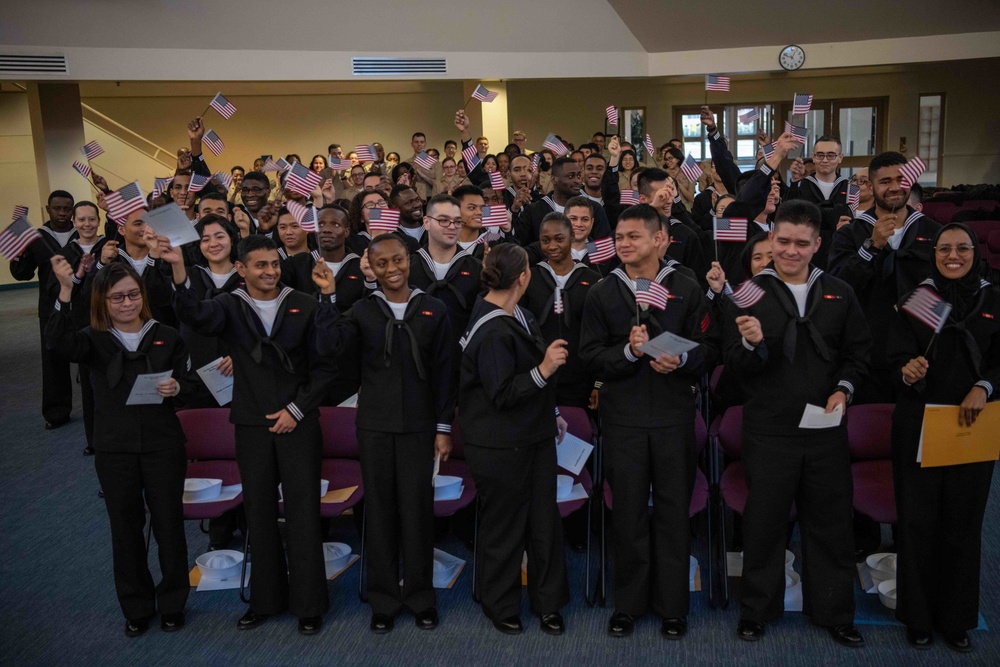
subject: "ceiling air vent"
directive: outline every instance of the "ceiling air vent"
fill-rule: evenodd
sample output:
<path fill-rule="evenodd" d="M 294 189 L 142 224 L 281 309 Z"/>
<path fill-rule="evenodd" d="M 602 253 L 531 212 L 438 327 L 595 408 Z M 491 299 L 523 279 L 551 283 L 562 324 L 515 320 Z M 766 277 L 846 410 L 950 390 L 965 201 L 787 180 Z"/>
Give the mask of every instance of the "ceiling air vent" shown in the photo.
<path fill-rule="evenodd" d="M 32 55 L 20 54 L 16 55 L 6 54 L 0 54 L 0 75 L 15 75 L 19 76 L 43 74 L 68 74 L 66 55 Z"/>
<path fill-rule="evenodd" d="M 352 62 L 353 76 L 396 76 L 442 74 L 447 74 L 446 58 L 407 58 L 353 57 Z"/>

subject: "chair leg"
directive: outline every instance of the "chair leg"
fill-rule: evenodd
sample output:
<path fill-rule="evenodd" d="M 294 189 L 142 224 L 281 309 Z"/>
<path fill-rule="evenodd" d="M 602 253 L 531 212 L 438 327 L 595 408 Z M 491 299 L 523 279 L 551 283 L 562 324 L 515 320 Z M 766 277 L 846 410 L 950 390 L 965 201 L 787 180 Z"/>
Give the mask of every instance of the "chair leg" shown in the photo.
<path fill-rule="evenodd" d="M 591 575 L 592 530 L 593 494 L 593 487 L 585 507 L 587 513 L 586 530 L 586 561 L 584 577 L 584 593 L 586 602 L 592 609 L 595 605 L 596 601 L 596 582 L 593 594 L 590 587 Z"/>
<path fill-rule="evenodd" d="M 720 562 L 720 576 L 722 604 L 721 605 L 722 609 L 728 609 L 730 600 L 728 566 L 728 556 L 726 534 L 726 510 L 725 505 L 720 498 L 719 507 Z"/>
<path fill-rule="evenodd" d="M 209 529 L 206 525 L 206 521 L 207 520 L 203 519 L 199 521 L 199 527 L 200 531 L 204 534 L 208 534 L 209 533 Z"/>
<path fill-rule="evenodd" d="M 240 589 L 240 599 L 246 604 L 250 604 L 250 596 L 247 591 L 246 580 L 246 571 L 250 554 L 250 533 L 247 527 L 244 534 L 244 548 L 243 553 L 244 557 L 241 569 Z"/>
<path fill-rule="evenodd" d="M 477 496 L 475 503 L 474 520 L 473 549 L 472 576 L 472 599 L 476 604 L 480 604 L 479 588 L 478 590 L 479 583 L 478 540 L 479 517 L 480 511 L 480 501 Z"/>
<path fill-rule="evenodd" d="M 368 603 L 368 597 L 366 589 L 366 509 L 362 508 L 361 539 L 359 564 L 360 566 L 358 592 L 359 599 L 364 603 Z"/>

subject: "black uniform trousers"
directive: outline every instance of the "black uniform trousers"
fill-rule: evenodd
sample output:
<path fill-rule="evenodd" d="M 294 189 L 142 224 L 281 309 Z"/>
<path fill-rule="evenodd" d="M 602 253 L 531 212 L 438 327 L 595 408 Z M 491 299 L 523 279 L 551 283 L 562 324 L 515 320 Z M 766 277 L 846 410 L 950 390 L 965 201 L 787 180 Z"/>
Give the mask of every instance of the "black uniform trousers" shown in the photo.
<path fill-rule="evenodd" d="M 742 456 L 749 492 L 743 517 L 744 561 L 741 583 L 742 619 L 758 622 L 773 621 L 783 614 L 784 590 L 784 556 L 789 518 L 793 501 L 796 505 L 801 536 L 802 562 L 803 611 L 814 624 L 827 627 L 854 622 L 854 544 L 852 524 L 853 490 L 846 426 L 818 431 L 804 436 L 762 435 L 745 431 Z"/>
<path fill-rule="evenodd" d="M 42 385 L 42 415 L 46 422 L 58 423 L 67 421 L 72 411 L 72 380 L 70 362 L 62 355 L 49 349 L 45 339 L 45 328 L 48 320 L 40 318 L 39 323 L 41 343 Z"/>
<path fill-rule="evenodd" d="M 663 618 L 687 617 L 689 606 L 690 526 L 689 509 L 697 465 L 693 413 L 690 422 L 680 426 L 643 428 L 604 423 L 604 470 L 613 495 L 612 530 L 615 557 L 614 596 L 616 611 L 640 617 L 650 609 Z M 652 521 L 649 507 L 650 483 L 653 491 Z"/>
<path fill-rule="evenodd" d="M 432 481 L 435 433 L 431 431 L 412 433 L 389 433 L 357 428 L 365 499 L 365 530 L 369 602 L 374 613 L 395 617 L 404 607 L 417 614 L 435 606 L 435 592 L 433 586 L 434 517 Z M 402 553 L 402 574 L 400 570 L 400 549 Z M 400 587 L 400 575 L 404 582 Z"/>
<path fill-rule="evenodd" d="M 518 615 L 520 610 L 522 553 L 527 550 L 527 586 L 531 609 L 538 615 L 559 611 L 570 600 L 561 522 L 556 500 L 557 458 L 554 439 L 545 440 L 518 448 L 488 448 L 466 443 L 465 454 L 476 484 L 480 505 L 479 529 L 477 540 L 481 605 L 487 617 L 496 621 Z"/>
<path fill-rule="evenodd" d="M 111 529 L 115 586 L 120 606 L 127 619 L 138 620 L 150 618 L 158 611 L 163 615 L 183 612 L 190 589 L 188 574 L 188 558 L 183 515 L 184 481 L 187 465 L 184 447 L 178 446 L 167 449 L 138 453 L 96 451 L 95 467 L 104 496 Z M 149 508 L 152 532 L 155 537 L 162 579 L 155 587 L 148 566 L 144 532 L 146 506 Z"/>
<path fill-rule="evenodd" d="M 916 630 L 954 632 L 974 629 L 978 625 L 981 557 L 981 532 L 994 469 L 993 461 L 951 466 L 923 468 L 916 461 L 923 407 L 901 402 L 894 417 L 893 465 L 898 521 L 897 541 L 897 620 Z"/>
<path fill-rule="evenodd" d="M 93 447 L 95 411 L 94 394 L 93 387 L 91 383 L 89 366 L 81 363 L 78 366 L 79 377 L 81 389 L 81 397 L 85 434 L 88 446 Z"/>
<path fill-rule="evenodd" d="M 314 417 L 301 421 L 291 433 L 278 435 L 270 432 L 267 426 L 236 425 L 237 461 L 241 477 L 251 550 L 250 608 L 258 614 L 273 615 L 288 609 L 299 618 L 318 616 L 326 612 L 329 605 L 320 524 L 320 473 L 322 453 L 321 433 L 318 419 Z M 288 555 L 287 565 L 278 524 L 278 483 L 282 484 Z"/>

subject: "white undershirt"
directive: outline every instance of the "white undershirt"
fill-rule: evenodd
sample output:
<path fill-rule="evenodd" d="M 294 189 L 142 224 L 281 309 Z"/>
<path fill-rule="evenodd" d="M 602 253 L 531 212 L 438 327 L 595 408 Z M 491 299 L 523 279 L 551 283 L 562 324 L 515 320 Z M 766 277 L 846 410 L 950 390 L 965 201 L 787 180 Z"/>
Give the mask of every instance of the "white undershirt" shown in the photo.
<path fill-rule="evenodd" d="M 388 305 L 393 313 L 394 317 L 398 320 L 403 320 L 408 303 L 408 302 L 397 303 L 386 301 Z"/>
<path fill-rule="evenodd" d="M 418 226 L 413 228 L 405 227 L 401 225 L 397 228 L 401 231 L 414 238 L 418 240 L 418 241 L 422 239 L 425 229 L 423 226 Z"/>
<path fill-rule="evenodd" d="M 550 198 L 551 203 L 555 212 L 562 213 L 564 213 L 564 207 L 555 202 L 555 200 Z"/>
<path fill-rule="evenodd" d="M 59 232 L 49 229 L 49 230 L 59 243 L 61 247 L 65 247 L 70 238 L 75 231 L 75 228 L 65 232 Z"/>
<path fill-rule="evenodd" d="M 459 240 L 458 245 L 463 251 L 469 249 L 467 248 L 473 247 L 476 243 L 476 241 L 464 242 L 460 241 Z"/>
<path fill-rule="evenodd" d="M 796 302 L 799 312 L 799 317 L 805 317 L 806 306 L 809 288 L 809 283 L 797 284 L 792 284 L 785 282 L 785 284 L 791 292 Z"/>
<path fill-rule="evenodd" d="M 432 260 L 432 264 L 434 265 L 434 271 L 436 280 L 442 280 L 446 277 L 448 270 L 451 264 L 449 263 L 442 264 Z"/>
<path fill-rule="evenodd" d="M 265 329 L 267 336 L 271 335 L 274 322 L 276 318 L 279 299 L 274 299 L 265 301 L 252 299 L 257 308 L 260 317 Z"/>
<path fill-rule="evenodd" d="M 142 276 L 147 265 L 147 258 L 143 257 L 137 260 L 128 257 L 129 262 L 137 273 Z"/>
<path fill-rule="evenodd" d="M 586 248 L 581 249 L 571 248 L 571 255 L 574 260 L 578 261 L 582 261 L 588 253 Z"/>
<path fill-rule="evenodd" d="M 888 244 L 894 249 L 892 250 L 898 250 L 900 246 L 903 239 L 904 234 L 903 232 L 904 228 L 899 228 L 894 230 L 894 234 L 887 239 Z"/>
<path fill-rule="evenodd" d="M 233 274 L 231 273 L 220 274 L 209 271 L 209 275 L 212 281 L 217 289 L 221 289 L 225 285 L 231 276 Z"/>
<path fill-rule="evenodd" d="M 327 266 L 331 269 L 333 276 L 336 277 L 339 273 L 342 266 L 344 265 L 345 261 L 339 262 L 327 262 Z"/>
<path fill-rule="evenodd" d="M 142 331 L 130 333 L 115 329 L 121 341 L 128 350 L 134 352 L 137 350 L 143 335 Z"/>
<path fill-rule="evenodd" d="M 826 200 L 829 199 L 834 189 L 837 184 L 835 181 L 827 183 L 821 180 L 817 177 L 815 183 L 818 187 Z"/>
<path fill-rule="evenodd" d="M 565 290 L 570 274 L 565 274 L 567 275 L 561 276 L 555 275 L 555 281 L 558 288 L 562 290 Z"/>
<path fill-rule="evenodd" d="M 85 245 L 80 243 L 80 247 L 84 254 L 86 254 L 90 253 L 92 249 L 96 244 L 97 243 L 93 244 Z"/>

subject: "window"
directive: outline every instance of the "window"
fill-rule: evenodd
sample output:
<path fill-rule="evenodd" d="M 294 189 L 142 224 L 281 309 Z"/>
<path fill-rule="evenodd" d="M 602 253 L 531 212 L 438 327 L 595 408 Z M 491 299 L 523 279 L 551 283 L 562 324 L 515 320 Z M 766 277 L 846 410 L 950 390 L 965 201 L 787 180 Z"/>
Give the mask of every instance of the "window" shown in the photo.
<path fill-rule="evenodd" d="M 944 94 L 938 94 L 920 95 L 919 118 L 919 133 L 917 154 L 928 167 L 919 180 L 921 185 L 937 186 L 940 179 L 939 175 L 941 164 L 941 140 L 943 132 L 943 114 Z"/>

